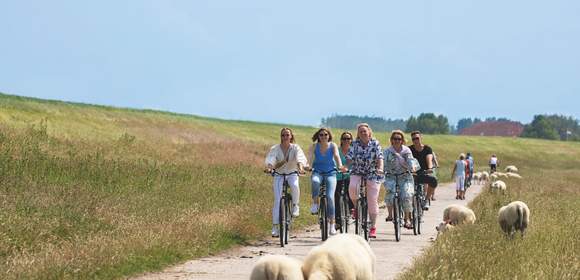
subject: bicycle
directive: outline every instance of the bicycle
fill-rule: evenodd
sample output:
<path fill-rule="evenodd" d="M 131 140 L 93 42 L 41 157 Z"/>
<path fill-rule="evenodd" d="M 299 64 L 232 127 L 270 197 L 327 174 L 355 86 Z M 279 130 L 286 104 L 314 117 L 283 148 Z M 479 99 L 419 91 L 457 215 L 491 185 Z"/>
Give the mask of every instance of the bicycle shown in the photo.
<path fill-rule="evenodd" d="M 311 171 L 320 175 L 322 180 L 321 180 L 319 192 L 319 201 L 318 216 L 321 233 L 321 238 L 324 242 L 328 237 L 329 230 L 328 225 L 328 217 L 327 213 L 328 201 L 326 194 L 326 181 L 323 177 L 330 175 L 331 173 L 336 171 L 336 169 L 332 170 L 328 172 L 320 172 L 314 169 Z"/>
<path fill-rule="evenodd" d="M 337 191 L 340 191 L 340 195 L 336 204 L 337 205 L 336 210 L 337 215 L 336 220 L 340 225 L 340 233 L 348 233 L 348 229 L 350 221 L 350 217 L 351 217 L 349 204 L 348 189 L 348 184 L 347 180 L 342 180 L 337 183 Z M 342 172 L 342 174 L 348 174 L 348 172 Z"/>
<path fill-rule="evenodd" d="M 393 207 L 392 220 L 394 225 L 395 233 L 395 238 L 398 243 L 401 238 L 401 227 L 403 227 L 404 221 L 404 215 L 400 193 L 399 177 L 407 174 L 411 174 L 409 170 L 406 172 L 396 174 L 392 173 L 386 173 L 386 176 L 395 176 L 395 191 L 393 199 Z M 415 221 L 413 223 L 419 219 L 412 217 Z"/>
<path fill-rule="evenodd" d="M 291 214 L 292 200 L 292 196 L 290 192 L 288 192 L 289 184 L 287 180 L 287 176 L 297 174 L 300 174 L 296 171 L 287 174 L 283 173 L 278 173 L 274 168 L 270 174 L 273 176 L 278 175 L 283 177 L 283 186 L 282 193 L 280 198 L 279 215 L 279 235 L 280 243 L 281 247 L 288 243 L 289 229 L 292 223 L 293 218 Z"/>
<path fill-rule="evenodd" d="M 420 170 L 415 173 L 416 174 L 414 181 L 415 189 L 415 193 L 413 199 L 413 227 L 415 235 L 421 234 L 421 228 L 422 218 L 424 213 L 424 209 L 425 205 L 430 204 L 430 200 L 426 198 L 425 193 L 425 183 L 419 183 L 419 176 L 423 176 L 427 175 L 427 171 Z"/>
<path fill-rule="evenodd" d="M 366 240 L 369 241 L 369 237 L 370 223 L 368 216 L 368 204 L 366 191 L 366 187 L 367 175 L 361 175 L 361 182 L 359 188 L 358 196 L 357 205 L 355 205 L 355 211 L 357 214 L 355 217 L 355 234 L 360 235 Z"/>

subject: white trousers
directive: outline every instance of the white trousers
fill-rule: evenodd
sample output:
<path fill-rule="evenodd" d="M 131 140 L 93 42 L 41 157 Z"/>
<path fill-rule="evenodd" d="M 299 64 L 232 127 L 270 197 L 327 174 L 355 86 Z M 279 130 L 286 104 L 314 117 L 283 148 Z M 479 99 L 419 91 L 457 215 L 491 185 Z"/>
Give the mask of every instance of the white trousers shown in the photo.
<path fill-rule="evenodd" d="M 272 216 L 273 224 L 277 225 L 279 222 L 279 215 L 280 199 L 282 194 L 283 188 L 283 183 L 284 177 L 279 175 L 275 175 L 274 178 L 273 185 L 274 201 L 274 205 L 272 211 Z M 292 174 L 294 175 L 286 176 L 286 178 L 290 187 L 292 198 L 292 204 L 299 204 L 300 193 L 299 184 L 299 178 L 297 174 Z"/>

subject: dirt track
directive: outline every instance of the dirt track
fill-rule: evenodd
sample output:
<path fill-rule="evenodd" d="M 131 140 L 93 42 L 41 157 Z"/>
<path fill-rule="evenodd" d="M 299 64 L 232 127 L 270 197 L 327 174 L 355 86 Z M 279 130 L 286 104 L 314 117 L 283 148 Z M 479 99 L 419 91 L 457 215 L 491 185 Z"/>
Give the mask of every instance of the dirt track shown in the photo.
<path fill-rule="evenodd" d="M 317 225 L 299 233 L 295 237 L 290 239 L 288 247 L 280 248 L 278 239 L 270 238 L 256 242 L 252 245 L 227 251 L 217 256 L 194 260 L 169 268 L 159 273 L 142 275 L 136 278 L 140 280 L 161 279 L 194 279 L 198 280 L 229 279 L 248 279 L 254 263 L 258 260 L 261 255 L 272 254 L 283 254 L 302 259 L 313 246 L 320 244 L 320 235 Z M 421 235 L 414 236 L 412 230 L 403 229 L 400 243 L 395 241 L 392 222 L 385 222 L 386 210 L 381 209 L 377 226 L 377 238 L 371 240 L 371 246 L 377 257 L 377 279 L 392 279 L 412 263 L 414 257 L 419 256 L 424 248 L 430 245 L 436 236 L 435 226 L 441 221 L 444 208 L 450 204 L 466 204 L 481 191 L 482 186 L 475 185 L 470 188 L 467 194 L 467 200 L 455 200 L 455 190 L 453 184 L 447 184 L 437 187 L 436 196 L 437 201 L 433 202 L 430 210 L 425 212 Z"/>

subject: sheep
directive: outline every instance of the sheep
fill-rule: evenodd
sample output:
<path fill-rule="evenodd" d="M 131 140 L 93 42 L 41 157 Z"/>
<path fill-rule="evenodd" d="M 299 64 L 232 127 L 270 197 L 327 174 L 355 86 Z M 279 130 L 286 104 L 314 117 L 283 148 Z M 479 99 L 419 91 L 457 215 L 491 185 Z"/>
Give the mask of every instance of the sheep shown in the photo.
<path fill-rule="evenodd" d="M 313 248 L 305 258 L 302 269 L 305 279 L 309 280 L 328 279 L 355 279 L 360 280 L 365 279 L 375 279 L 375 264 L 376 258 L 368 243 L 361 236 L 350 234 L 339 234 L 329 238 L 321 245 Z"/>
<path fill-rule="evenodd" d="M 473 174 L 473 181 L 477 183 L 478 184 L 480 183 L 481 173 L 482 172 L 477 172 Z"/>
<path fill-rule="evenodd" d="M 501 229 L 508 237 L 512 238 L 517 230 L 521 231 L 521 236 L 524 237 L 525 231 L 529 224 L 529 220 L 530 212 L 528 206 L 524 202 L 518 201 L 514 201 L 505 206 L 501 207 L 498 213 L 498 221 Z"/>
<path fill-rule="evenodd" d="M 447 231 L 454 230 L 455 228 L 455 226 L 454 225 L 443 222 L 441 222 L 437 227 L 436 225 L 437 235 L 438 236 L 443 233 Z"/>
<path fill-rule="evenodd" d="M 497 180 L 498 180 L 498 175 L 494 173 L 492 173 L 489 177 L 491 182 L 493 182 Z"/>
<path fill-rule="evenodd" d="M 490 187 L 490 190 L 493 192 L 497 190 L 501 190 L 504 194 L 507 188 L 507 187 L 505 182 L 500 180 L 496 180 L 498 181 L 493 182 Z"/>
<path fill-rule="evenodd" d="M 467 224 L 474 224 L 476 219 L 474 212 L 470 209 L 464 206 L 460 205 L 453 204 L 445 208 L 443 216 L 443 221 L 448 224 L 456 225 Z"/>
<path fill-rule="evenodd" d="M 513 178 L 522 179 L 522 176 L 516 173 L 509 172 L 505 174 L 509 177 L 507 178 Z"/>
<path fill-rule="evenodd" d="M 505 171 L 509 173 L 509 172 L 516 173 L 518 172 L 518 168 L 517 167 L 513 165 L 508 165 L 510 166 L 506 166 Z"/>
<path fill-rule="evenodd" d="M 499 179 L 499 177 L 508 178 L 508 175 L 506 173 L 498 172 L 493 173 L 496 174 L 498 177 Z"/>
<path fill-rule="evenodd" d="M 300 280 L 304 279 L 301 268 L 301 261 L 290 257 L 279 255 L 269 255 L 261 257 L 255 265 L 250 276 L 250 280 L 269 280 L 271 279 Z"/>
<path fill-rule="evenodd" d="M 489 176 L 490 176 L 488 172 L 484 171 L 482 173 L 481 171 L 480 180 L 480 184 L 484 184 L 485 183 L 489 180 Z"/>

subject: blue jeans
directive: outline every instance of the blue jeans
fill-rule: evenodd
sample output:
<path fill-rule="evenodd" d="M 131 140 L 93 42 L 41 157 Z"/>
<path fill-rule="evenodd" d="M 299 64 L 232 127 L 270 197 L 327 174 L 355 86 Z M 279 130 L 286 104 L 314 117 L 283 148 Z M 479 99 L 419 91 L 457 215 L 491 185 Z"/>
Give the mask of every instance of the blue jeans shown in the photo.
<path fill-rule="evenodd" d="M 324 176 L 316 172 L 313 172 L 311 178 L 311 183 L 312 197 L 315 201 L 319 194 L 320 187 L 322 180 L 325 180 L 326 186 L 327 210 L 327 214 L 330 219 L 334 219 L 335 215 L 334 195 L 337 183 L 336 174 L 335 170 L 325 175 Z"/>

